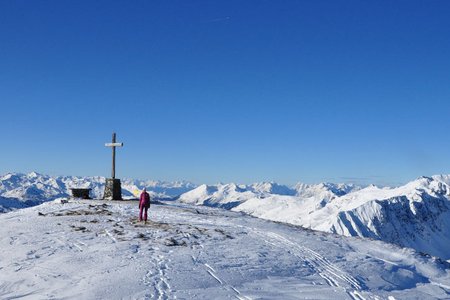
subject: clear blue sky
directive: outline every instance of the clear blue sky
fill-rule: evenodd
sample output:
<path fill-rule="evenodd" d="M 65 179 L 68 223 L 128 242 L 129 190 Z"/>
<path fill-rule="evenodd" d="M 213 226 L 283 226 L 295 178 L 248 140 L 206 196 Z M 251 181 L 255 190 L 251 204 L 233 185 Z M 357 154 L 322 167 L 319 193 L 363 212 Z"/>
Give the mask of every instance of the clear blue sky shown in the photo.
<path fill-rule="evenodd" d="M 169 180 L 186 179 L 197 183 L 275 181 L 283 183 L 331 181 L 388 184 L 394 185 L 420 176 L 450 172 L 450 1 L 335 1 L 241 1 L 171 1 L 44 1 L 0 0 L 0 117 L 1 122 L 0 173 L 36 171 L 53 175 L 110 175 L 110 150 L 104 147 L 114 130 L 126 146 L 118 151 L 117 176 Z"/>

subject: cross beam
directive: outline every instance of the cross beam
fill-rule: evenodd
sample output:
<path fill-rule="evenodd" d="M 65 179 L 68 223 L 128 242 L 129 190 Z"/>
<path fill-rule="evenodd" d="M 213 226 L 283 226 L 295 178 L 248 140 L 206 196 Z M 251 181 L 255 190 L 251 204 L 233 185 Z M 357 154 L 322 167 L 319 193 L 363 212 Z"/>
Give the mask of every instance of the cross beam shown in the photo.
<path fill-rule="evenodd" d="M 111 147 L 112 149 L 112 176 L 111 178 L 115 179 L 115 153 L 116 147 L 123 147 L 123 143 L 117 143 L 116 140 L 116 133 L 113 133 L 112 136 L 112 143 L 106 143 L 105 146 L 107 147 Z"/>

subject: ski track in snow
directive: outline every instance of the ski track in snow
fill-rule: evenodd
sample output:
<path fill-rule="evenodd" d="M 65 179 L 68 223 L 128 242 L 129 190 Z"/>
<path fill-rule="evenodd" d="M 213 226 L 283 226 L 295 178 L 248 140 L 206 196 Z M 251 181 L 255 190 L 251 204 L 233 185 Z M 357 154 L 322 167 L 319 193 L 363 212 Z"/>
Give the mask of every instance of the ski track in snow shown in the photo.
<path fill-rule="evenodd" d="M 359 300 L 365 300 L 365 298 L 358 292 L 362 290 L 362 284 L 357 279 L 343 271 L 334 265 L 321 255 L 313 250 L 293 242 L 281 235 L 273 232 L 264 232 L 252 229 L 253 233 L 259 236 L 267 243 L 274 247 L 284 249 L 300 259 L 305 261 L 313 268 L 317 271 L 318 275 L 324 279 L 327 284 L 333 287 L 342 287 L 349 295 L 352 299 Z"/>
<path fill-rule="evenodd" d="M 221 279 L 215 270 L 207 264 L 205 262 L 206 271 L 209 275 L 219 282 L 220 285 L 226 290 L 232 294 L 233 294 L 235 298 L 242 300 L 251 300 L 251 298 L 241 294 L 241 293 L 238 289 L 233 286 L 229 284 L 223 279 Z"/>
<path fill-rule="evenodd" d="M 197 265 L 202 264 L 202 266 L 205 270 L 208 275 L 219 283 L 221 288 L 222 288 L 228 292 L 230 296 L 240 300 L 249 300 L 253 299 L 244 295 L 234 286 L 230 284 L 219 275 L 215 268 L 213 268 L 208 262 L 204 262 L 203 255 L 204 245 L 201 244 L 197 246 L 192 246 L 191 248 L 196 254 L 192 254 L 191 257 L 194 264 Z"/>

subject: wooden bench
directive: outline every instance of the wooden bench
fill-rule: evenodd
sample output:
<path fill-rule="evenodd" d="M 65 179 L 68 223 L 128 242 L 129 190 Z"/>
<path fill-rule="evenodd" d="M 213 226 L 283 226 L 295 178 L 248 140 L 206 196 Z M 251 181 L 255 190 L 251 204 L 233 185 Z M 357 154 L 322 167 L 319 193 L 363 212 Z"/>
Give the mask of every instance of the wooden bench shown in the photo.
<path fill-rule="evenodd" d="M 93 199 L 90 196 L 90 194 L 91 188 L 71 188 L 73 198 L 89 199 Z"/>

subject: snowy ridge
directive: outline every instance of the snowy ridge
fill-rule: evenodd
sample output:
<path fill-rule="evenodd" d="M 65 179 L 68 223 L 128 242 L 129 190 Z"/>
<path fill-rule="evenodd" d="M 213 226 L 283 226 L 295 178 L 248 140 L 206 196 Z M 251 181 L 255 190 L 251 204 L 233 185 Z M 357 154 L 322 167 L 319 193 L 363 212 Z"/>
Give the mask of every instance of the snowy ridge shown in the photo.
<path fill-rule="evenodd" d="M 188 192 L 183 194 L 178 198 L 181 202 L 198 205 L 204 205 L 229 209 L 237 207 L 250 200 L 258 202 L 258 199 L 264 199 L 268 198 L 277 199 L 307 199 L 309 204 L 319 207 L 322 207 L 330 201 L 351 191 L 359 190 L 360 188 L 353 185 L 341 184 L 323 183 L 315 185 L 311 185 L 299 183 L 292 188 L 272 182 L 262 182 L 249 185 L 239 185 L 232 183 L 228 184 L 206 185 L 202 185 Z"/>
<path fill-rule="evenodd" d="M 359 192 L 342 197 L 333 203 L 329 209 L 333 211 L 330 215 L 332 222 L 328 223 L 323 219 L 321 223 L 317 222 L 315 227 L 320 230 L 332 232 L 348 236 L 358 236 L 378 239 L 408 247 L 447 259 L 450 259 L 450 237 L 448 233 L 450 229 L 450 190 L 448 184 L 450 176 L 423 177 L 396 189 L 380 189 L 373 186 Z"/>
<path fill-rule="evenodd" d="M 198 186 L 187 181 L 179 181 L 171 182 L 148 180 L 124 179 L 122 181 L 122 188 L 136 196 L 138 196 L 144 187 L 146 187 L 148 192 L 154 197 L 161 199 L 165 199 L 174 198 L 184 193 L 197 187 Z"/>
<path fill-rule="evenodd" d="M 202 186 L 180 196 L 180 201 L 187 203 L 221 207 L 243 212 L 265 219 L 299 225 L 307 228 L 349 236 L 357 236 L 378 239 L 405 247 L 410 247 L 420 251 L 446 259 L 450 259 L 450 238 L 448 234 L 450 230 L 450 175 L 440 175 L 431 177 L 423 177 L 397 188 L 381 188 L 372 185 L 364 188 L 351 185 L 323 183 L 316 185 L 297 184 L 293 189 L 296 193 L 272 194 L 265 189 L 255 190 L 245 186 L 228 185 Z"/>
<path fill-rule="evenodd" d="M 257 193 L 244 185 L 237 185 L 233 183 L 231 184 L 219 184 L 215 186 L 205 185 L 206 184 L 201 185 L 195 189 L 183 194 L 179 198 L 180 201 L 185 203 L 199 205 L 205 205 L 215 207 L 220 207 L 230 209 L 252 198 L 257 197 Z"/>
<path fill-rule="evenodd" d="M 238 185 L 234 183 L 227 184 L 207 185 L 202 185 L 180 196 L 179 199 L 181 202 L 198 205 L 205 205 L 215 207 L 220 207 L 230 209 L 235 207 L 251 199 L 261 199 L 270 197 L 275 195 L 284 196 L 295 196 L 304 198 L 308 197 L 316 199 L 320 202 L 323 201 L 328 201 L 353 189 L 358 189 L 351 185 L 337 185 L 326 183 L 315 185 L 298 184 L 291 188 L 287 186 L 278 184 L 273 182 L 262 182 L 249 185 Z"/>

